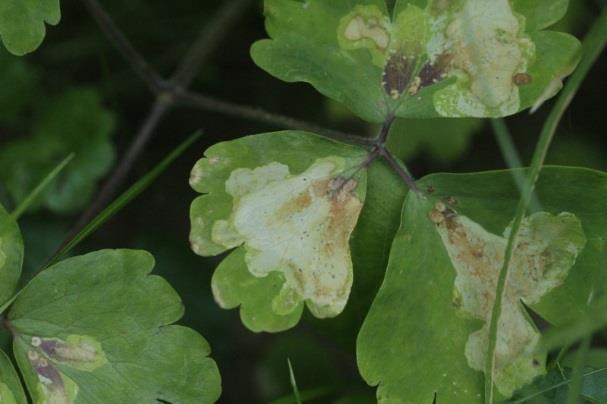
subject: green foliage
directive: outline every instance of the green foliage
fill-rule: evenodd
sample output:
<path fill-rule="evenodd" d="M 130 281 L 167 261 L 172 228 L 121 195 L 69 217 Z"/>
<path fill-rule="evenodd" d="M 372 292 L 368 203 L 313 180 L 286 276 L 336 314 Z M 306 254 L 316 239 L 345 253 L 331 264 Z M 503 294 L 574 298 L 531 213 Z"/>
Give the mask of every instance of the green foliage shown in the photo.
<path fill-rule="evenodd" d="M 398 0 L 391 17 L 383 0 L 366 0 L 356 3 L 346 0 L 327 1 L 265 0 L 266 28 L 271 38 L 257 42 L 252 48 L 252 57 L 257 64 L 272 75 L 289 82 L 303 81 L 311 84 L 324 95 L 343 103 L 361 118 L 373 122 L 382 122 L 389 113 L 408 118 L 449 117 L 497 117 L 510 115 L 550 98 L 560 89 L 561 81 L 577 64 L 580 43 L 570 35 L 541 30 L 563 16 L 567 1 L 561 1 L 548 7 L 551 13 L 546 14 L 546 3 L 531 0 L 507 1 L 466 0 L 453 4 L 438 0 L 426 2 Z"/>
<path fill-rule="evenodd" d="M 25 393 L 18 375 L 13 365 L 8 357 L 4 352 L 0 351 L 0 402 L 11 404 L 23 404 L 27 403 Z"/>
<path fill-rule="evenodd" d="M 372 385 L 379 385 L 378 397 L 384 401 L 396 400 L 415 403 L 431 402 L 436 391 L 440 403 L 479 402 L 482 395 L 483 346 L 486 342 L 486 328 L 481 328 L 494 299 L 494 286 L 506 240 L 499 236 L 509 224 L 519 195 L 509 171 L 461 175 L 434 175 L 420 181 L 421 186 L 436 189 L 429 199 L 409 193 L 403 214 L 403 224 L 394 242 L 386 277 L 360 333 L 358 343 L 358 361 L 363 376 Z M 605 194 L 607 175 L 583 169 L 545 168 L 537 190 L 545 210 L 555 215 L 565 211 L 570 213 L 558 216 L 530 216 L 525 233 L 527 248 L 522 240 L 516 256 L 521 269 L 528 258 L 539 271 L 545 271 L 545 278 L 514 269 L 502 313 L 504 323 L 500 333 L 507 333 L 498 349 L 499 354 L 496 378 L 497 387 L 506 397 L 515 389 L 531 381 L 532 377 L 543 372 L 544 355 L 535 352 L 539 335 L 518 302 L 519 298 L 551 324 L 560 324 L 583 313 L 595 285 L 587 281 L 598 275 L 605 252 L 600 240 L 604 238 L 607 225 L 602 214 Z M 547 262 L 535 261 L 539 253 Z M 582 223 L 584 233 L 577 227 L 576 220 Z M 418 363 L 424 363 L 424 373 L 419 370 Z"/>
<path fill-rule="evenodd" d="M 0 38 L 8 50 L 15 55 L 22 55 L 34 51 L 41 43 L 44 38 L 46 31 L 45 24 L 55 25 L 59 23 L 61 16 L 59 0 L 3 0 L 0 4 Z"/>
<path fill-rule="evenodd" d="M 346 304 L 352 283 L 352 264 L 348 242 L 364 202 L 366 191 L 366 172 L 360 166 L 366 158 L 364 150 L 332 142 L 310 134 L 292 131 L 257 135 L 215 145 L 208 150 L 192 171 L 190 182 L 195 191 L 207 194 L 193 201 L 191 209 L 192 229 L 190 239 L 193 251 L 202 256 L 216 255 L 232 248 L 237 248 L 218 268 L 213 278 L 213 292 L 218 303 L 225 308 L 241 307 L 241 316 L 245 325 L 255 331 L 279 331 L 295 326 L 302 312 L 304 300 L 315 316 L 322 318 L 338 316 Z"/>
<path fill-rule="evenodd" d="M 19 295 L 10 309 L 8 316 L 15 339 L 14 344 L 15 354 L 29 390 L 37 402 L 63 396 L 92 403 L 101 399 L 113 402 L 153 401 L 159 399 L 171 402 L 214 402 L 219 394 L 219 377 L 215 363 L 206 357 L 210 351 L 205 340 L 189 328 L 169 325 L 183 315 L 183 307 L 179 298 L 170 286 L 161 278 L 148 275 L 154 264 L 153 258 L 146 252 L 123 250 L 104 250 L 63 261 L 38 275 Z"/>
<path fill-rule="evenodd" d="M 0 306 L 12 297 L 20 277 L 24 250 L 20 232 L 18 226 L 13 217 L 10 216 L 0 204 Z"/>
<path fill-rule="evenodd" d="M 183 315 L 183 306 L 177 294 L 163 278 L 149 275 L 154 265 L 154 258 L 146 252 L 130 250 L 103 250 L 63 261 L 40 273 L 12 299 L 5 321 L 12 335 L 15 356 L 29 392 L 35 402 L 127 402 L 164 400 L 169 402 L 208 403 L 216 401 L 220 393 L 220 378 L 215 362 L 207 356 L 211 352 L 206 341 L 192 329 L 171 324 Z M 1 258 L 4 294 L 14 292 L 15 275 L 20 273 L 22 247 L 18 227 L 5 211 L 0 209 Z M 26 403 L 9 361 L 3 355 L 0 369 L 2 380 L 0 396 L 9 403 L 9 392 L 20 402 Z"/>
<path fill-rule="evenodd" d="M 45 207 L 57 213 L 72 213 L 78 211 L 88 203 L 96 187 L 96 182 L 108 171 L 114 160 L 114 148 L 110 139 L 114 126 L 115 116 L 103 107 L 98 93 L 90 89 L 73 89 L 52 99 L 45 109 L 38 114 L 31 136 L 16 139 L 2 146 L 0 153 L 0 179 L 16 203 L 20 203 L 49 171 L 68 155 L 74 153 L 75 157 L 68 168 L 46 190 L 33 207 Z"/>
<path fill-rule="evenodd" d="M 570 368 L 566 368 L 561 370 L 552 370 L 545 375 L 537 379 L 530 385 L 515 393 L 511 399 L 504 402 L 504 404 L 566 404 L 567 396 L 571 380 L 572 372 Z M 586 404 L 607 402 L 607 391 L 604 386 L 607 386 L 607 368 L 602 368 L 594 369 L 589 367 L 584 369 L 582 376 L 583 377 L 581 395 L 582 403 Z"/>

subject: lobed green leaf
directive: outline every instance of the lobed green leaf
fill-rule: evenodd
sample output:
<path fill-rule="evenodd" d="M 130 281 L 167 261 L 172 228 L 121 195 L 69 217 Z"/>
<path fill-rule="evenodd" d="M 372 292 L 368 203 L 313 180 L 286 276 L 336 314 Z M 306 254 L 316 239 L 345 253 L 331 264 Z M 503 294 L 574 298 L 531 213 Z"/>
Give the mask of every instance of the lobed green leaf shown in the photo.
<path fill-rule="evenodd" d="M 567 0 L 554 2 L 525 0 L 459 0 L 451 3 L 441 0 L 398 0 L 391 15 L 383 0 L 362 0 L 355 2 L 347 0 L 265 0 L 266 29 L 270 37 L 254 44 L 250 52 L 256 64 L 271 74 L 287 82 L 307 82 L 328 97 L 344 104 L 360 117 L 370 122 L 382 122 L 391 114 L 405 118 L 454 117 L 499 117 L 511 115 L 532 106 L 537 107 L 561 88 L 563 78 L 569 75 L 579 60 L 580 42 L 571 35 L 541 30 L 561 18 L 567 6 Z"/>
<path fill-rule="evenodd" d="M 462 175 L 446 174 L 432 175 L 420 181 L 420 186 L 433 191 L 428 198 L 410 193 L 406 200 L 401 228 L 394 241 L 385 279 L 361 330 L 358 340 L 358 362 L 363 377 L 372 385 L 378 385 L 379 402 L 432 403 L 435 395 L 440 403 L 482 403 L 487 324 L 505 242 L 501 234 L 511 221 L 519 194 L 510 171 Z M 589 294 L 600 293 L 600 271 L 606 255 L 603 241 L 607 224 L 603 209 L 607 186 L 607 175 L 600 172 L 574 168 L 546 167 L 536 189 L 546 212 L 536 212 L 525 220 L 523 238 L 517 249 L 503 309 L 498 345 L 498 366 L 495 379 L 499 391 L 506 397 L 544 372 L 545 354 L 538 350 L 539 334 L 519 300 L 551 324 L 559 325 L 585 313 Z"/>
<path fill-rule="evenodd" d="M 305 132 L 288 131 L 257 135 L 218 144 L 210 148 L 192 170 L 191 185 L 197 191 L 205 194 L 194 201 L 191 208 L 191 231 L 190 240 L 193 251 L 202 256 L 211 256 L 236 248 L 217 270 L 212 283 L 215 299 L 223 308 L 233 308 L 240 305 L 242 322 L 253 331 L 281 331 L 295 325 L 301 316 L 304 301 L 317 318 L 334 317 L 342 311 L 347 301 L 353 279 L 349 240 L 365 200 L 366 189 L 365 150 L 341 144 Z"/>
<path fill-rule="evenodd" d="M 151 402 L 160 400 L 185 403 L 208 403 L 216 401 L 220 393 L 220 378 L 215 362 L 208 357 L 210 350 L 206 341 L 194 331 L 188 328 L 171 324 L 183 315 L 183 305 L 175 292 L 164 279 L 149 274 L 154 264 L 153 256 L 145 252 L 129 250 L 103 250 L 63 261 L 44 271 L 34 278 L 18 296 L 7 315 L 13 333 L 15 356 L 34 402 L 75 402 L 79 403 L 112 402 Z"/>
<path fill-rule="evenodd" d="M 0 38 L 8 50 L 12 53 L 19 56 L 33 51 L 39 47 L 43 40 L 46 32 L 45 24 L 55 25 L 59 23 L 61 16 L 59 0 L 3 0 L 0 4 Z"/>

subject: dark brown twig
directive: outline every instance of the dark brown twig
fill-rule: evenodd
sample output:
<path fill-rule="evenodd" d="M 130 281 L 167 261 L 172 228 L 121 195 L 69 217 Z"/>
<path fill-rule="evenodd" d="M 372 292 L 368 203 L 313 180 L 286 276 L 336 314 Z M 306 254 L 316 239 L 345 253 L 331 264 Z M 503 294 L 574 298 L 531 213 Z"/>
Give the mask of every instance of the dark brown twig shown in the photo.
<path fill-rule="evenodd" d="M 363 146 L 369 146 L 373 144 L 373 139 L 361 136 L 357 136 L 334 130 L 329 129 L 304 121 L 278 114 L 268 112 L 263 109 L 234 103 L 218 99 L 201 94 L 186 91 L 174 95 L 177 103 L 184 106 L 208 111 L 267 124 L 278 127 L 292 129 L 298 129 L 307 131 L 317 133 L 330 138 L 352 144 Z"/>
<path fill-rule="evenodd" d="M 163 86 L 164 81 L 160 75 L 152 68 L 139 52 L 138 52 L 115 24 L 112 19 L 97 0 L 82 0 L 92 16 L 101 29 L 121 55 L 126 59 L 132 68 L 154 93 L 158 92 Z"/>
<path fill-rule="evenodd" d="M 137 73 L 150 87 L 156 94 L 156 100 L 119 163 L 113 171 L 93 202 L 83 213 L 67 238 L 69 240 L 83 228 L 89 220 L 97 214 L 113 197 L 149 141 L 158 125 L 176 101 L 172 95 L 177 93 L 188 86 L 203 62 L 220 43 L 216 30 L 210 30 L 211 27 L 221 26 L 220 31 L 225 32 L 233 25 L 242 14 L 247 5 L 251 4 L 253 0 L 239 0 L 224 2 L 209 25 L 207 24 L 176 70 L 169 82 L 163 80 L 149 65 L 135 49 L 114 23 L 97 0 L 83 0 L 96 22 Z"/>
<path fill-rule="evenodd" d="M 419 187 L 417 186 L 416 181 L 412 175 L 408 171 L 404 166 L 400 160 L 395 157 L 389 150 L 384 147 L 380 147 L 379 152 L 380 154 L 390 165 L 412 191 L 420 193 L 421 191 Z"/>
<path fill-rule="evenodd" d="M 195 78 L 204 62 L 217 47 L 225 36 L 233 27 L 235 22 L 239 20 L 248 6 L 252 4 L 253 0 L 230 0 L 222 2 L 222 6 L 211 20 L 200 32 L 197 39 L 186 54 L 173 74 L 170 81 L 171 85 L 176 89 L 187 88 Z"/>

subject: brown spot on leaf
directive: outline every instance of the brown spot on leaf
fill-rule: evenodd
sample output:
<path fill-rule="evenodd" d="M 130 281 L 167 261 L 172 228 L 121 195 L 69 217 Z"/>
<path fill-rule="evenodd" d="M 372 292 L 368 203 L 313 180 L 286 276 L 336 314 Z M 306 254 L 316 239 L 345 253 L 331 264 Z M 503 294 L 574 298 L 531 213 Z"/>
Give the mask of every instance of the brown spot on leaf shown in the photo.
<path fill-rule="evenodd" d="M 532 79 L 530 75 L 526 73 L 518 73 L 513 76 L 513 83 L 518 86 L 520 86 L 527 85 L 531 83 Z"/>
<path fill-rule="evenodd" d="M 420 89 L 430 86 L 440 81 L 446 77 L 446 73 L 451 62 L 454 56 L 450 54 L 440 54 L 433 63 L 427 62 L 422 68 L 419 75 L 421 81 L 420 85 Z"/>
<path fill-rule="evenodd" d="M 383 76 L 383 85 L 386 93 L 393 99 L 398 99 L 407 88 L 411 80 L 411 78 L 415 64 L 415 59 L 407 57 L 398 52 L 394 52 L 389 58 L 384 69 Z"/>

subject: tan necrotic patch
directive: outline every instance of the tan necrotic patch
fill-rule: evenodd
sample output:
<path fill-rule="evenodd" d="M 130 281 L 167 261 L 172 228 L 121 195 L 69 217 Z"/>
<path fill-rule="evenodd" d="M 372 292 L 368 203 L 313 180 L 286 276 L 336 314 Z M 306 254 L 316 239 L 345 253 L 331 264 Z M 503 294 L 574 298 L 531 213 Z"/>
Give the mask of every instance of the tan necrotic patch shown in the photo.
<path fill-rule="evenodd" d="M 450 75 L 458 78 L 458 82 L 437 94 L 435 98 L 435 106 L 440 114 L 448 116 L 479 116 L 508 115 L 518 111 L 520 103 L 518 88 L 513 79 L 525 73 L 534 53 L 534 44 L 524 33 L 524 24 L 519 16 L 515 15 L 508 0 L 464 0 L 459 10 L 449 18 L 436 20 L 435 28 L 435 39 L 430 45 L 428 51 L 431 57 L 448 52 L 452 57 Z"/>
<path fill-rule="evenodd" d="M 316 317 L 334 317 L 342 311 L 347 301 L 352 283 L 352 265 L 349 247 L 349 239 L 357 221 L 362 205 L 356 194 L 357 181 L 343 177 L 345 161 L 337 156 L 318 160 L 300 175 L 291 175 L 287 166 L 277 163 L 273 163 L 254 169 L 236 169 L 226 183 L 226 191 L 235 198 L 231 219 L 214 222 L 212 236 L 214 242 L 229 248 L 244 244 L 247 250 L 246 261 L 249 270 L 255 277 L 264 277 L 275 271 L 283 273 L 285 281 L 281 293 L 274 299 L 273 307 L 276 314 L 286 314 L 294 310 L 303 299 Z"/>
<path fill-rule="evenodd" d="M 568 213 L 554 215 L 540 211 L 524 219 L 513 254 L 498 326 L 498 339 L 496 349 L 496 369 L 495 382 L 499 392 L 509 397 L 514 390 L 529 382 L 536 376 L 544 373 L 543 356 L 535 354 L 540 335 L 526 314 L 521 302 L 531 305 L 536 303 L 550 291 L 562 284 L 586 243 L 581 224 L 575 215 Z M 488 344 L 488 330 L 500 270 L 502 266 L 510 228 L 506 229 L 503 236 L 494 235 L 467 217 L 461 216 L 440 201 L 430 213 L 430 218 L 435 224 L 453 266 L 457 273 L 454 290 L 454 303 L 460 312 L 467 317 L 486 321 L 482 328 L 470 335 L 466 345 L 465 354 L 470 366 L 477 370 L 484 370 Z"/>

